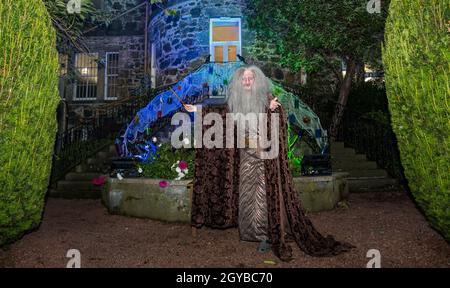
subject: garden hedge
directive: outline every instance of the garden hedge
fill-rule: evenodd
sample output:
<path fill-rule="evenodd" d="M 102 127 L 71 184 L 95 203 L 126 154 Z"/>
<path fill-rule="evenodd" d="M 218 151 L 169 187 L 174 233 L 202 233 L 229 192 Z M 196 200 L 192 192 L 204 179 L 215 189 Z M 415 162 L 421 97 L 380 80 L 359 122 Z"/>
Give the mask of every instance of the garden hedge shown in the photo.
<path fill-rule="evenodd" d="M 433 0 L 429 1 L 415 0 L 391 0 L 385 35 L 385 44 L 383 51 L 383 59 L 388 100 L 393 128 L 397 136 L 401 159 L 412 194 L 433 227 L 440 231 L 446 239 L 450 241 L 450 90 L 449 86 L 450 60 L 450 42 L 449 37 L 450 5 L 448 1 Z"/>
<path fill-rule="evenodd" d="M 56 46 L 56 35 L 43 1 L 17 0 L 0 0 L 0 143 L 0 247 L 21 237 L 25 232 L 38 226 L 41 220 L 48 183 L 51 169 L 53 149 L 57 126 L 56 117 L 56 108 L 59 101 L 58 90 L 58 64 Z"/>

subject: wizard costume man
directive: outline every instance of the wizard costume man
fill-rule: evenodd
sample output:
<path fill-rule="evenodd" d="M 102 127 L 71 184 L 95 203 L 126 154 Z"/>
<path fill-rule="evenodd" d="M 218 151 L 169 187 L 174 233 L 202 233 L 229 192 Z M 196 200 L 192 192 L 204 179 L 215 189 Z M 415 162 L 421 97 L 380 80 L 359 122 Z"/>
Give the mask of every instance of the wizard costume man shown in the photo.
<path fill-rule="evenodd" d="M 233 148 L 215 148 L 196 148 L 195 176 L 192 199 L 191 224 L 195 229 L 204 226 L 214 228 L 238 227 L 241 241 L 268 242 L 274 254 L 283 261 L 292 261 L 292 248 L 286 243 L 295 241 L 302 251 L 313 256 L 333 256 L 355 247 L 348 243 L 336 241 L 331 235 L 325 237 L 317 231 L 304 212 L 293 183 L 293 179 L 288 166 L 286 116 L 283 108 L 272 95 L 270 83 L 261 70 L 255 66 L 243 66 L 235 72 L 230 83 L 226 104 L 221 106 L 202 107 L 202 116 L 212 112 L 218 113 L 225 120 L 227 113 L 267 113 L 267 134 L 271 135 L 271 123 L 278 115 L 278 154 L 274 157 L 261 157 L 263 150 L 258 143 L 257 147 Z M 244 133 L 247 144 L 253 139 L 248 128 Z M 195 106 L 187 105 L 186 109 L 191 112 L 197 111 Z M 234 125 L 235 135 L 240 126 Z M 202 126 L 205 131 L 208 126 Z"/>

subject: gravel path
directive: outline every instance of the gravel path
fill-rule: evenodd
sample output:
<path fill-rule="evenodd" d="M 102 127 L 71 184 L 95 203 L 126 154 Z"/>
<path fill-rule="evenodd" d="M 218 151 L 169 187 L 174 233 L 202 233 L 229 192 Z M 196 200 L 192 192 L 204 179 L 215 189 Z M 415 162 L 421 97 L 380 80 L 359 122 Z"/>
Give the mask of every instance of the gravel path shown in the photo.
<path fill-rule="evenodd" d="M 99 200 L 80 200 L 48 199 L 43 221 L 39 229 L 28 234 L 5 250 L 0 250 L 0 267 L 65 267 L 68 261 L 66 254 L 69 249 L 78 249 L 81 254 L 81 267 L 365 267 L 370 258 L 365 257 L 369 249 L 378 249 L 381 254 L 381 267 L 443 267 L 450 268 L 450 245 L 435 231 L 430 227 L 410 199 L 402 193 L 382 193 L 351 194 L 347 206 L 342 206 L 332 211 L 308 214 L 319 231 L 332 234 L 338 239 L 346 240 L 357 246 L 352 252 L 329 258 L 318 258 L 307 256 L 292 243 L 295 259 L 288 263 L 280 262 L 272 253 L 260 254 L 256 251 L 257 243 L 240 242 L 237 229 L 218 230 L 205 228 L 199 230 L 197 238 L 192 238 L 190 226 L 185 224 L 169 224 L 156 221 L 113 215 L 109 215 Z M 267 264 L 265 260 L 271 260 L 275 263 Z"/>

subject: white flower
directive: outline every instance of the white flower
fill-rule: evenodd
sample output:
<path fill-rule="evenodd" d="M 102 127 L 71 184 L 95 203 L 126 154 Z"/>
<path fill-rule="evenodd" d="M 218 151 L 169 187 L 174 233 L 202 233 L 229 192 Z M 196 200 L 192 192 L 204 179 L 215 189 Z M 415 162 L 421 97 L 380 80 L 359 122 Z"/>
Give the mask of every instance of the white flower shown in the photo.
<path fill-rule="evenodd" d="M 158 147 L 161 147 L 162 145 L 162 143 L 160 143 L 159 142 Z"/>
<path fill-rule="evenodd" d="M 138 170 L 139 173 L 142 173 L 143 171 L 141 167 L 139 167 Z"/>
<path fill-rule="evenodd" d="M 183 140 L 183 144 L 185 145 L 189 145 L 190 144 L 190 140 L 188 138 L 184 138 Z"/>
<path fill-rule="evenodd" d="M 179 172 L 178 175 L 179 176 L 174 179 L 177 180 L 181 180 L 181 178 L 182 178 L 186 175 L 183 173 Z"/>
<path fill-rule="evenodd" d="M 119 180 L 123 180 L 123 176 L 119 173 L 117 173 L 117 177 Z"/>
<path fill-rule="evenodd" d="M 157 141 L 157 137 L 152 137 L 152 140 L 155 144 Z"/>
<path fill-rule="evenodd" d="M 184 175 L 183 173 L 179 173 L 178 175 L 179 176 L 174 179 L 177 180 L 181 180 L 182 177 L 183 179 Z"/>
<path fill-rule="evenodd" d="M 179 173 L 181 172 L 181 169 L 178 167 L 174 170 Z"/>
<path fill-rule="evenodd" d="M 188 169 L 186 169 L 182 171 L 183 173 L 187 174 L 188 173 Z"/>

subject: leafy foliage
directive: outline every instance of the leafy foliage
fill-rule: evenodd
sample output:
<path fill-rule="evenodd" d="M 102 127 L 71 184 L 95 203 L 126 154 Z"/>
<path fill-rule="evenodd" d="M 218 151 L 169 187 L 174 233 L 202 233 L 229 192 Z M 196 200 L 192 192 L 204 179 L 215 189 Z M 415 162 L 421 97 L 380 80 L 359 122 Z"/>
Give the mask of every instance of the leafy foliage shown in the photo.
<path fill-rule="evenodd" d="M 381 83 L 378 83 L 371 81 L 367 82 L 364 82 L 358 85 L 355 85 L 350 92 L 347 107 L 348 110 L 360 114 L 364 118 L 373 120 L 385 124 L 390 130 L 390 116 L 389 112 L 385 85 Z M 356 121 L 357 119 L 352 120 Z"/>
<path fill-rule="evenodd" d="M 449 29 L 446 25 L 450 16 L 450 6 L 444 1 L 397 0 L 391 3 L 389 16 L 386 26 L 386 44 L 383 50 L 383 61 L 385 69 L 387 93 L 394 131 L 398 139 L 401 159 L 412 193 L 432 225 L 443 233 L 444 237 L 450 240 L 450 121 L 450 90 L 449 86 L 450 56 L 449 48 L 450 46 Z"/>
<path fill-rule="evenodd" d="M 340 68 L 340 60 L 348 58 L 371 60 L 377 59 L 379 49 L 383 36 L 384 23 L 387 13 L 385 8 L 379 13 L 369 14 L 366 9 L 367 1 L 361 0 L 343 0 L 339 1 L 319 0 L 304 0 L 300 1 L 294 0 L 279 1 L 275 0 L 250 0 L 249 10 L 252 11 L 249 20 L 250 27 L 256 29 L 259 38 L 275 45 L 277 54 L 281 55 L 281 64 L 295 71 L 299 71 L 302 67 L 308 72 L 316 71 L 325 65 Z M 328 57 L 337 57 L 337 63 L 329 63 Z"/>
<path fill-rule="evenodd" d="M 0 246 L 13 241 L 20 237 L 24 232 L 39 225 L 44 205 L 44 197 L 46 193 L 50 175 L 52 156 L 56 132 L 56 108 L 59 101 L 58 90 L 58 63 L 57 52 L 55 48 L 56 40 L 55 32 L 48 14 L 42 1 L 16 0 L 1 0 L 0 5 L 0 76 L 0 188 Z"/>
<path fill-rule="evenodd" d="M 97 28 L 103 25 L 107 27 L 117 18 L 125 18 L 128 13 L 136 8 L 145 4 L 145 1 L 137 5 L 135 0 L 128 0 L 126 4 L 127 10 L 123 11 L 118 11 L 108 6 L 106 7 L 111 9 L 96 9 L 92 0 L 81 0 L 80 10 L 75 13 L 69 13 L 67 9 L 68 0 L 43 0 L 44 3 L 50 15 L 57 32 L 57 40 L 59 51 L 67 54 L 70 49 L 74 48 L 80 51 L 88 52 L 89 50 L 83 39 L 84 34 Z M 161 7 L 166 0 L 148 0 L 148 4 L 154 4 Z M 176 14 L 176 10 L 172 9 L 165 9 L 165 14 Z"/>
<path fill-rule="evenodd" d="M 172 169 L 171 170 L 172 165 L 178 161 L 184 160 L 188 165 L 188 172 L 183 179 L 192 179 L 194 174 L 195 162 L 195 149 L 184 149 L 186 148 L 178 149 L 173 149 L 170 143 L 164 144 L 160 146 L 157 153 L 159 157 L 154 163 L 148 164 L 142 164 L 140 165 L 143 170 L 144 177 L 152 178 L 169 179 L 175 179 L 179 174 Z"/>
<path fill-rule="evenodd" d="M 298 141 L 299 135 L 295 134 L 293 134 L 291 126 L 291 125 L 288 121 L 287 128 L 287 143 L 288 147 L 287 148 L 288 154 L 287 156 L 290 169 L 294 177 L 295 176 L 301 176 L 301 164 L 303 157 L 302 153 L 299 154 L 296 150 L 298 150 Z"/>
<path fill-rule="evenodd" d="M 379 57 L 380 45 L 383 38 L 383 29 L 388 9 L 384 9 L 378 13 L 368 13 L 366 0 L 342 0 L 338 1 L 320 0 L 288 0 L 284 1 L 270 0 L 250 0 L 249 10 L 251 15 L 249 19 L 250 26 L 257 31 L 257 39 L 269 42 L 276 47 L 276 53 L 280 55 L 280 64 L 294 71 L 302 69 L 307 73 L 318 72 L 325 67 L 331 70 L 339 81 L 339 96 L 332 122 L 330 134 L 332 138 L 336 137 L 343 114 L 341 107 L 346 106 L 353 79 L 358 67 L 362 67 L 363 62 L 374 64 Z M 346 74 L 342 77 L 341 68 L 341 60 L 346 65 Z"/>
<path fill-rule="evenodd" d="M 81 0 L 80 13 L 69 13 L 67 10 L 67 0 L 43 0 L 44 3 L 51 18 L 53 24 L 57 32 L 57 42 L 60 50 L 64 51 L 67 55 L 67 50 L 73 47 L 81 51 L 88 51 L 87 47 L 82 40 L 84 27 L 90 23 L 94 23 L 104 18 L 104 16 L 101 11 L 96 10 L 91 0 Z"/>

